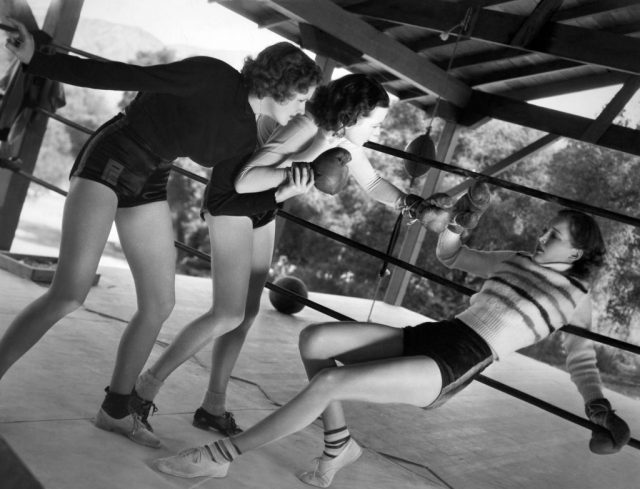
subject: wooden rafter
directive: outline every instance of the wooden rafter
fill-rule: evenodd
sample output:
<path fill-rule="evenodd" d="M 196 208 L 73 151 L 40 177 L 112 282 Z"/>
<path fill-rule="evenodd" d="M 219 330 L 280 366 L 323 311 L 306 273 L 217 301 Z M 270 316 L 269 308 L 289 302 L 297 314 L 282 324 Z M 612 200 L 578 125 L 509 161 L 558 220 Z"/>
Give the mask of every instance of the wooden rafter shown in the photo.
<path fill-rule="evenodd" d="M 640 50 L 640 39 L 608 32 L 573 26 L 556 22 L 548 23 L 541 28 L 538 36 L 525 47 L 511 46 L 511 40 L 524 21 L 522 16 L 491 10 L 481 9 L 474 17 L 472 30 L 467 35 L 473 39 L 558 57 L 577 62 L 596 65 L 633 74 L 640 74 L 640 65 L 637 61 L 637 54 Z M 373 18 L 382 18 L 402 24 L 438 31 L 446 31 L 459 22 L 465 16 L 466 8 L 453 3 L 439 0 L 431 0 L 427 2 L 412 0 L 400 2 L 393 0 L 378 0 L 356 5 L 351 9 L 355 13 Z"/>
<path fill-rule="evenodd" d="M 463 115 L 463 123 L 474 121 L 474 113 L 480 116 L 493 118 L 581 141 L 594 142 L 585 136 L 589 127 L 595 122 L 591 119 L 539 106 L 517 100 L 474 90 L 469 105 L 465 110 L 469 113 L 466 121 Z M 616 125 L 609 125 L 602 133 L 597 142 L 601 146 L 635 155 L 640 156 L 640 131 Z"/>
<path fill-rule="evenodd" d="M 329 0 L 268 0 L 268 4 L 280 13 L 300 22 L 311 24 L 364 53 L 364 58 L 423 90 L 444 96 L 451 102 L 458 106 L 465 106 L 470 96 L 470 87 L 448 75 L 440 68 L 436 66 L 423 57 L 418 55 L 402 44 L 385 35 L 354 15 L 344 10 Z"/>

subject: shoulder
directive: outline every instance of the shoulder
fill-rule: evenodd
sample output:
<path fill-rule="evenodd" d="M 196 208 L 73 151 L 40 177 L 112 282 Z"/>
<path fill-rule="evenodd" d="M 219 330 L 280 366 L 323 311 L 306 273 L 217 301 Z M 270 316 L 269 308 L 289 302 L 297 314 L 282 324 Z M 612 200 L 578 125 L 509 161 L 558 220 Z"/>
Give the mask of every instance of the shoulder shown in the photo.
<path fill-rule="evenodd" d="M 240 80 L 241 76 L 237 70 L 227 63 L 219 59 L 205 56 L 192 56 L 194 57 L 189 57 L 175 63 L 185 66 L 188 69 L 194 70 L 199 76 L 209 78 L 227 78 L 236 80 Z"/>

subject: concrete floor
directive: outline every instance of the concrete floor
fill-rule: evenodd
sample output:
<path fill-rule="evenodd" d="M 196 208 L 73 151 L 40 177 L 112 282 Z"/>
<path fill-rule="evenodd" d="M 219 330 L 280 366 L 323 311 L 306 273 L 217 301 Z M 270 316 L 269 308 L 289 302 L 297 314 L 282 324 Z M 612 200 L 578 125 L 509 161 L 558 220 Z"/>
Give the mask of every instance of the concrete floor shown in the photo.
<path fill-rule="evenodd" d="M 179 488 L 309 488 L 294 477 L 295 472 L 307 468 L 321 450 L 322 430 L 318 422 L 298 434 L 241 457 L 225 479 L 182 480 L 157 473 L 148 466 L 153 459 L 211 439 L 214 435 L 192 428 L 189 417 L 200 404 L 207 382 L 211 351 L 202 351 L 173 374 L 156 400 L 160 410 L 150 421 L 166 445 L 159 451 L 137 446 L 123 437 L 98 430 L 91 424 L 110 376 L 118 340 L 136 304 L 132 281 L 127 270 L 102 266 L 100 284 L 93 289 L 84 307 L 58 323 L 0 382 L 0 433 L 46 489 Z M 632 489 L 640 486 L 640 451 L 627 447 L 614 456 L 596 456 L 588 451 L 589 432 L 476 382 L 443 407 L 430 412 L 403 405 L 382 406 L 354 403 L 346 405 L 352 433 L 366 451 L 362 459 L 335 477 L 333 488 L 428 488 L 437 487 L 480 489 L 513 488 Z M 241 426 L 249 426 L 285 402 L 306 383 L 296 346 L 298 331 L 311 322 L 325 321 L 329 318 L 307 308 L 296 316 L 283 316 L 272 309 L 265 292 L 262 311 L 249 336 L 230 385 L 228 403 Z M 565 373 L 517 354 L 485 371 L 487 375 L 583 416 L 580 397 Z M 177 307 L 161 333 L 151 358 L 155 358 L 183 325 L 208 307 L 211 286 L 206 278 L 177 277 Z M 43 287 L 0 270 L 0 334 L 16 313 L 43 292 Z M 366 319 L 371 301 L 312 293 L 310 298 L 357 319 Z M 372 319 L 396 326 L 418 323 L 424 318 L 407 310 L 377 303 Z M 640 402 L 607 392 L 618 413 L 628 421 L 637 438 L 640 428 Z"/>

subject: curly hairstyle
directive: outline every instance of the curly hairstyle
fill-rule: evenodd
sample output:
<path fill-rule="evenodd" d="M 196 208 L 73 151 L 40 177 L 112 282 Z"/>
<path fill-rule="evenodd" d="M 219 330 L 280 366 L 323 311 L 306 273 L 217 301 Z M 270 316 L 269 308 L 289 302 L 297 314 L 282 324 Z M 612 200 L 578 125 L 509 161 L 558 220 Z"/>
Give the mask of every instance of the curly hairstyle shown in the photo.
<path fill-rule="evenodd" d="M 576 261 L 572 265 L 568 272 L 571 275 L 582 280 L 591 281 L 604 263 L 604 259 L 606 252 L 605 244 L 599 226 L 593 217 L 578 211 L 569 209 L 564 209 L 557 212 L 557 217 L 566 221 L 568 224 L 572 245 L 583 251 L 582 256 Z"/>
<path fill-rule="evenodd" d="M 269 96 L 278 102 L 282 102 L 292 99 L 296 93 L 306 93 L 310 88 L 318 85 L 321 80 L 321 71 L 318 65 L 300 49 L 288 42 L 281 42 L 270 46 L 261 51 L 254 59 L 250 57 L 245 58 L 244 66 L 241 71 L 245 84 L 250 94 L 263 98 Z"/>
<path fill-rule="evenodd" d="M 330 131 L 337 132 L 357 123 L 359 117 L 366 117 L 377 107 L 389 108 L 389 96 L 380 83 L 368 75 L 360 74 L 351 74 L 332 81 L 325 86 L 318 87 L 312 98 L 307 104 L 307 110 L 313 117 L 316 123 L 320 128 Z"/>

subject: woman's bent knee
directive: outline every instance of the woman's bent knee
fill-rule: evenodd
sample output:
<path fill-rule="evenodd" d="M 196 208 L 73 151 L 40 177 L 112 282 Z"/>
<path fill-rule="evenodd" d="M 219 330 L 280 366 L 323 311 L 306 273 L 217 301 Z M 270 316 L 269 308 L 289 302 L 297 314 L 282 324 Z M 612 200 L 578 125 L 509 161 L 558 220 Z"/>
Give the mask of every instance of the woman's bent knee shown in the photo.
<path fill-rule="evenodd" d="M 302 357 L 308 359 L 324 359 L 323 354 L 326 349 L 325 347 L 326 343 L 325 339 L 326 333 L 325 323 L 321 323 L 319 324 L 312 324 L 304 328 L 299 335 L 299 350 Z"/>

